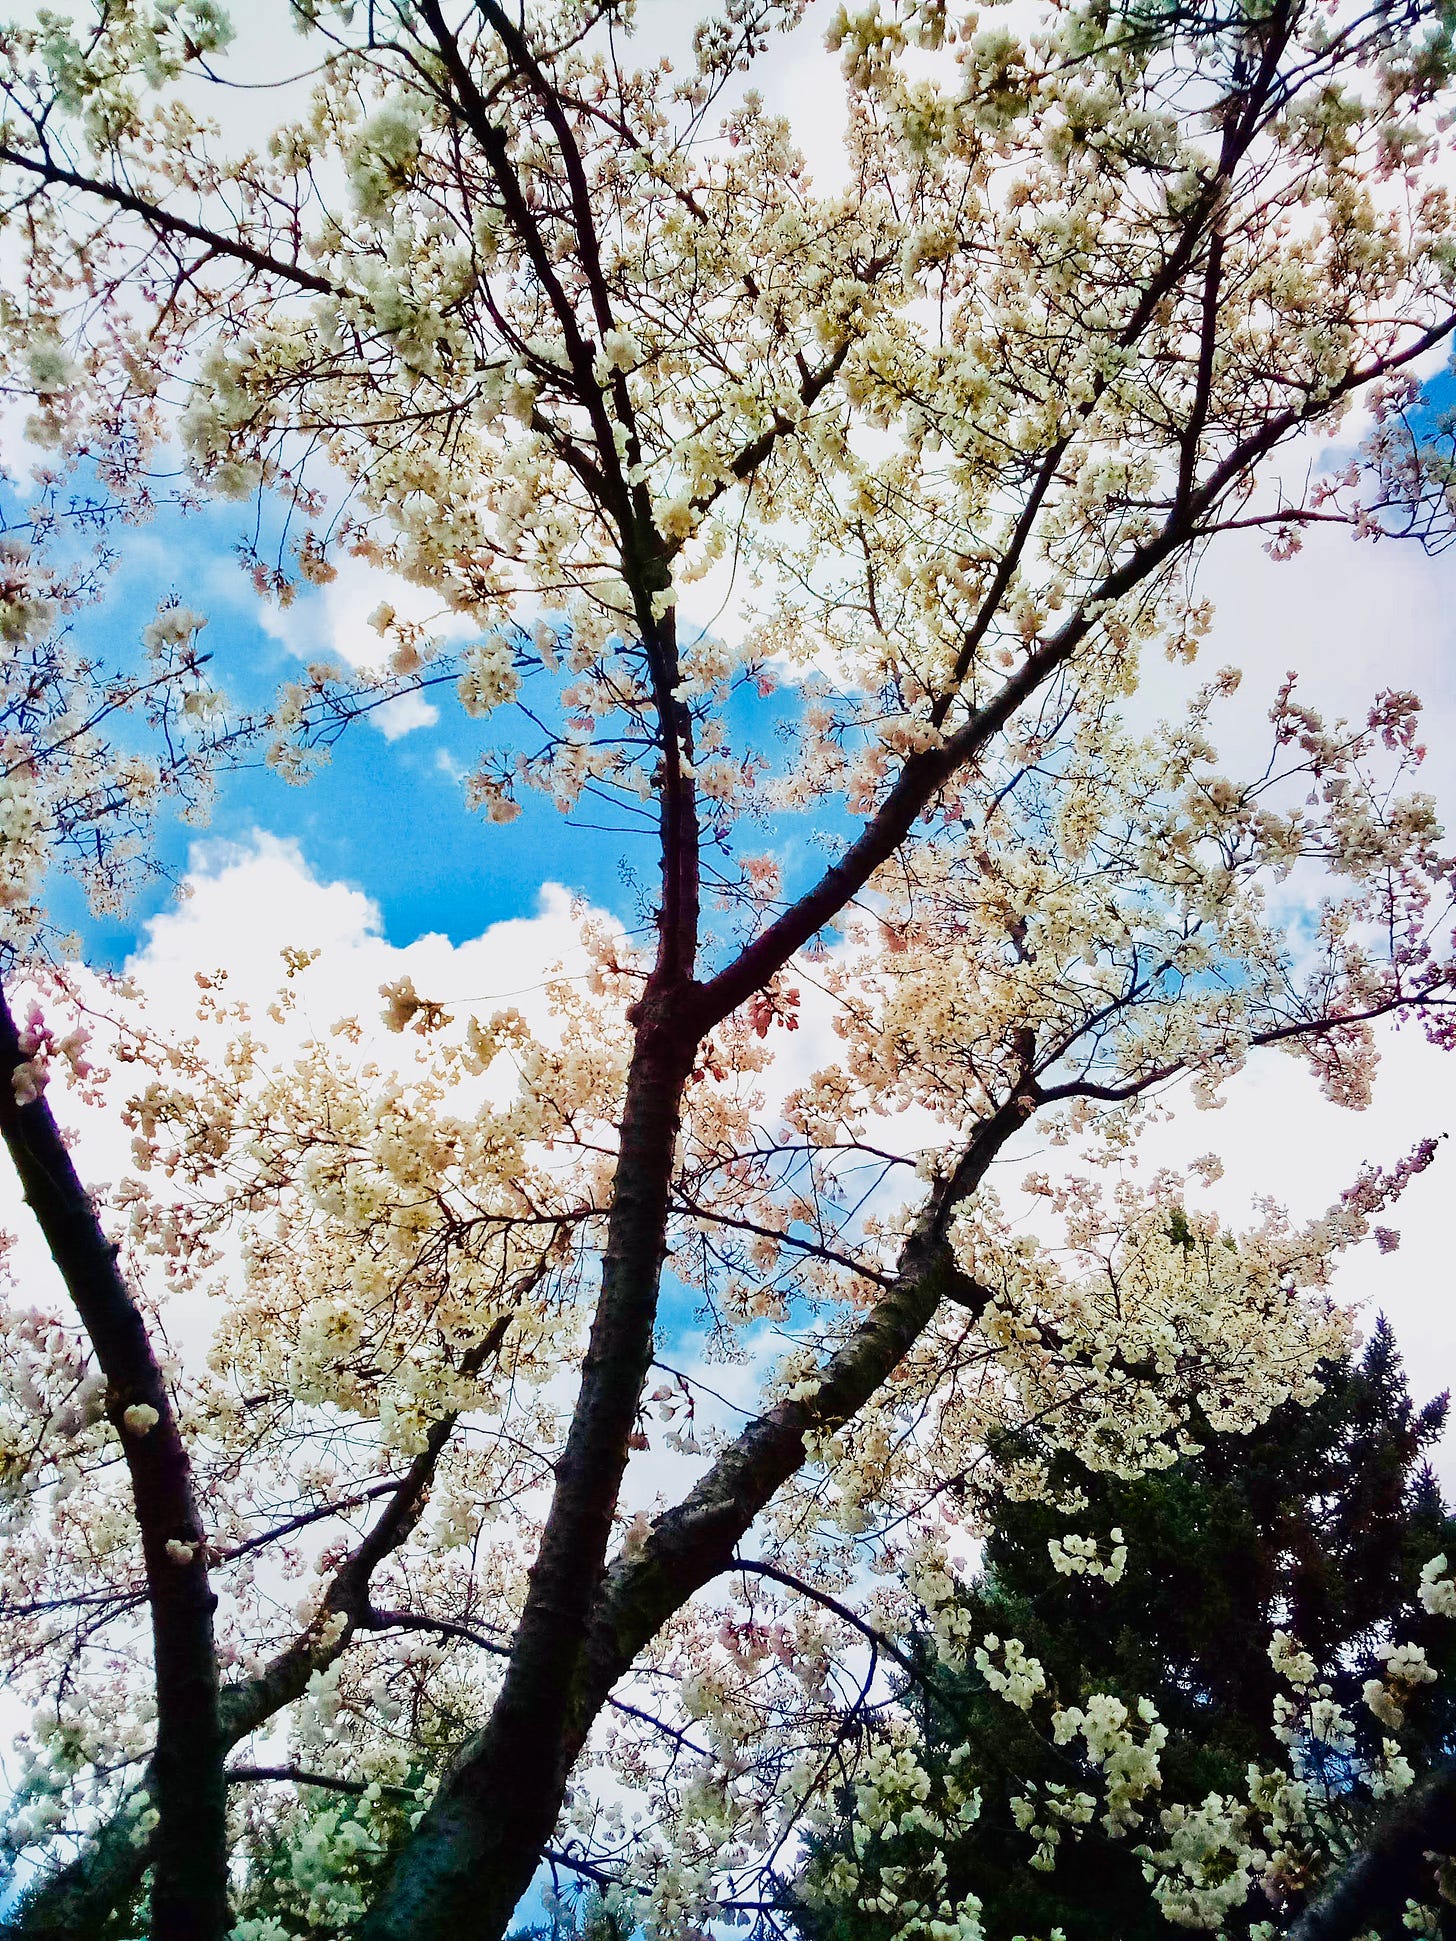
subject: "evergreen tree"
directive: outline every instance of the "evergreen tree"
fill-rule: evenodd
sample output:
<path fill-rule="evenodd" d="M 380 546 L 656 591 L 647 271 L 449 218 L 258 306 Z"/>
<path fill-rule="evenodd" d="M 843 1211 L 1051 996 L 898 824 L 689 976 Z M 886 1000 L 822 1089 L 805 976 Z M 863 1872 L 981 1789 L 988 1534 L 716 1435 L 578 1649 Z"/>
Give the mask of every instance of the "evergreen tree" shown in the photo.
<path fill-rule="evenodd" d="M 1132 1481 L 1090 1472 L 1066 1455 L 1023 1442 L 1001 1455 L 1044 1459 L 1056 1487 L 1026 1502 L 993 1485 L 982 1573 L 970 1592 L 974 1638 L 1015 1636 L 1044 1666 L 1049 1689 L 1063 1705 L 1082 1704 L 1094 1692 L 1152 1700 L 1169 1736 L 1161 1758 L 1165 1796 L 1185 1800 L 1241 1792 L 1250 1763 L 1276 1768 L 1288 1759 L 1272 1728 L 1279 1679 L 1267 1650 L 1275 1628 L 1292 1632 L 1316 1659 L 1354 1720 L 1358 1740 L 1332 1785 L 1347 1788 L 1353 1821 L 1366 1819 L 1370 1802 L 1359 1771 L 1389 1733 L 1361 1701 L 1364 1680 L 1381 1670 L 1376 1648 L 1392 1638 L 1421 1645 L 1438 1676 L 1409 1712 L 1401 1747 L 1418 1773 L 1456 1740 L 1456 1627 L 1419 1603 L 1420 1569 L 1440 1551 L 1456 1557 L 1456 1524 L 1426 1457 L 1448 1418 L 1447 1396 L 1415 1408 L 1392 1332 L 1382 1316 L 1360 1358 L 1328 1368 L 1324 1392 L 1312 1407 L 1286 1405 L 1249 1436 L 1203 1431 L 1200 1453 Z M 982 1812 L 961 1838 L 943 1849 L 950 1895 L 978 1895 L 988 1941 L 1064 1933 L 1068 1941 L 1164 1941 L 1173 1931 L 1151 1897 L 1133 1839 L 1109 1839 L 1094 1822 L 1062 1845 L 1051 1871 L 1037 1871 L 1035 1841 L 1018 1825 L 1012 1804 L 1032 1782 L 1078 1785 L 1075 1763 L 971 1669 L 950 1674 L 923 1638 L 910 1644 L 923 1676 L 903 1694 L 942 1764 L 960 1746 L 959 1772 L 980 1787 Z M 812 1907 L 815 1879 L 854 1842 L 851 1800 L 841 1823 L 812 1851 L 796 1921 L 814 1941 L 875 1941 L 886 1917 Z M 1102 1560 L 1124 1545 L 1127 1559 L 1117 1580 L 1058 1570 L 1051 1546 L 1072 1530 L 1097 1538 Z M 1255 1895 L 1224 1932 L 1238 1936 L 1278 1913 Z"/>

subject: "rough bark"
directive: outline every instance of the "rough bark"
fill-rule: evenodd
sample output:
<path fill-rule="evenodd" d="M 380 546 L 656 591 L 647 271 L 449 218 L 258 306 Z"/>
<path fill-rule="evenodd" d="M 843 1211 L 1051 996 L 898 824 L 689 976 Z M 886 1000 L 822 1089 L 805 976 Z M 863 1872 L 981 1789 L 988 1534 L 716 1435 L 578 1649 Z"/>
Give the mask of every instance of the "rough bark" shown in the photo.
<path fill-rule="evenodd" d="M 1400 1922 L 1409 1899 L 1424 1900 L 1431 1892 L 1427 1855 L 1456 1856 L 1456 1760 L 1447 1759 L 1385 1815 L 1365 1849 L 1344 1870 L 1333 1887 L 1303 1912 L 1288 1932 L 1287 1941 L 1355 1941 L 1355 1937 Z"/>
<path fill-rule="evenodd" d="M 157 1729 L 149 1792 L 159 1819 L 151 1844 L 151 1934 L 154 1941 L 209 1941 L 228 1932 L 225 1787 L 213 1616 L 216 1600 L 210 1584 L 205 1539 L 187 1451 L 147 1329 L 44 1095 L 18 1104 L 14 1075 L 26 1060 L 12 1013 L 0 992 L 0 1134 L 107 1383 L 105 1409 L 123 1447 L 141 1539 L 152 1626 Z M 150 1417 L 126 1419 L 134 1407 L 151 1411 Z"/>

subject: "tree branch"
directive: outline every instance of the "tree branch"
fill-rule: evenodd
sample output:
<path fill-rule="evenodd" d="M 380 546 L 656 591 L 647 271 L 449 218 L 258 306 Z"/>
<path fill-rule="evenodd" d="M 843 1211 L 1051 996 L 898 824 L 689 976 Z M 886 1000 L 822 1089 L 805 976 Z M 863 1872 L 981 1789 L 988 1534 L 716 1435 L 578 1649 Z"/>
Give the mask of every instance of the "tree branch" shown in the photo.
<path fill-rule="evenodd" d="M 575 1406 L 504 1677 L 485 1726 L 467 1742 L 396 1866 L 392 1881 L 361 1927 L 360 1941 L 404 1941 L 466 1917 L 503 1931 L 550 1836 L 575 1750 L 568 1724 L 570 1697 L 603 1571 L 642 1387 L 651 1359 L 680 1106 L 697 1039 L 679 993 L 655 975 L 636 1009 L 636 1034 L 621 1121 L 620 1144 L 598 1296 Z"/>
<path fill-rule="evenodd" d="M 402 1799 L 411 1799 L 417 1796 L 413 1788 L 350 1779 L 340 1776 L 317 1773 L 289 1765 L 267 1767 L 243 1765 L 227 1767 L 225 1776 L 229 1784 L 275 1782 L 291 1783 L 359 1796 L 367 1792 L 372 1784 L 378 1793 Z"/>
<path fill-rule="evenodd" d="M 122 1444 L 141 1541 L 151 1617 L 157 1729 L 149 1792 L 159 1819 L 151 1841 L 153 1941 L 208 1941 L 229 1927 L 223 1748 L 207 1550 L 189 1460 L 163 1373 L 152 1348 L 143 1316 L 117 1264 L 117 1249 L 107 1238 L 43 1093 L 20 1104 L 16 1084 L 27 1058 L 4 992 L 0 989 L 0 1134 L 107 1383 L 104 1410 Z"/>
<path fill-rule="evenodd" d="M 394 1488 L 386 1510 L 335 1571 L 317 1618 L 257 1674 L 222 1688 L 218 1701 L 223 1752 L 258 1730 L 287 1705 L 302 1696 L 312 1675 L 333 1663 L 360 1629 L 368 1629 L 370 1579 L 382 1560 L 407 1539 L 421 1516 L 438 1461 L 456 1421 L 453 1415 L 432 1427 L 426 1445 Z M 91 1848 L 27 1894 L 15 1932 L 56 1941 L 91 1941 L 103 1922 L 135 1893 L 151 1860 L 151 1843 L 134 1838 L 138 1818 L 155 1796 L 155 1769 L 152 1765 L 97 1834 Z M 502 1317 L 474 1352 L 477 1366 L 498 1350 L 509 1322 Z"/>
<path fill-rule="evenodd" d="M 874 1650 L 887 1656 L 917 1685 L 924 1685 L 923 1673 L 901 1646 L 838 1599 L 814 1585 L 780 1567 L 766 1561 L 735 1556 L 732 1562 L 732 1572 L 758 1576 L 818 1604 L 867 1640 Z"/>
<path fill-rule="evenodd" d="M 840 912 L 899 847 L 935 796 L 989 741 L 1070 656 L 1093 629 L 1099 608 L 1128 594 L 1199 536 L 1210 511 L 1282 441 L 1337 400 L 1389 373 L 1404 368 L 1456 333 L 1455 313 L 1421 333 L 1402 350 L 1351 371 L 1322 398 L 1287 408 L 1228 453 L 1187 500 L 1173 506 L 1160 529 L 1114 567 L 1066 622 L 1035 649 L 989 703 L 977 710 L 943 746 L 911 755 L 861 834 L 813 886 L 712 978 L 698 986 L 693 1002 L 703 1034 L 738 1008 Z"/>
<path fill-rule="evenodd" d="M 97 198 L 137 216 L 160 234 L 186 237 L 205 246 L 211 254 L 227 258 L 316 294 L 339 296 L 345 293 L 328 279 L 297 264 L 279 260 L 237 238 L 180 217 L 119 184 L 83 175 L 48 158 L 30 156 L 0 141 L 0 161 L 39 177 L 48 186 L 63 186 Z"/>
<path fill-rule="evenodd" d="M 950 1250 L 946 1234 L 955 1213 L 1026 1116 L 1023 1100 L 1014 1097 L 982 1124 L 922 1215 L 904 1248 L 896 1281 L 828 1360 L 813 1395 L 782 1402 L 750 1422 L 681 1502 L 658 1519 L 637 1555 L 617 1558 L 604 1583 L 572 1705 L 573 1757 L 610 1689 L 669 1616 L 714 1577 L 736 1567 L 736 1547 L 772 1496 L 804 1463 L 806 1436 L 833 1430 L 853 1417 L 906 1356 L 949 1293 L 964 1294 L 967 1283 Z"/>

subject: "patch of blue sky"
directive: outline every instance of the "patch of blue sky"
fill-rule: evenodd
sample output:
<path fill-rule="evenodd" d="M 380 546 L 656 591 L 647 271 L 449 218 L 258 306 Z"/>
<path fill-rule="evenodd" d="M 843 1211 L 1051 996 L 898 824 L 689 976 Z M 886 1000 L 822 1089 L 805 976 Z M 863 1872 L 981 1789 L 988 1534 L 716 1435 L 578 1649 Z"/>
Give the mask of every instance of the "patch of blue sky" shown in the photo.
<path fill-rule="evenodd" d="M 354 722 L 339 738 L 326 765 L 304 787 L 290 785 L 258 758 L 221 773 L 211 817 L 203 828 L 164 812 L 152 846 L 167 877 L 181 878 L 200 835 L 245 843 L 256 831 L 295 839 L 315 876 L 360 887 L 380 905 L 388 937 L 398 945 L 430 932 L 461 942 L 503 919 L 532 913 L 542 878 L 550 875 L 635 930 L 650 920 L 656 864 L 655 820 L 628 797 L 618 802 L 587 794 L 567 818 L 534 790 L 520 789 L 521 814 L 513 824 L 491 825 L 465 803 L 463 780 L 489 746 L 532 754 L 540 734 L 510 708 L 480 722 L 464 714 L 448 686 L 435 691 L 421 724 L 402 733 L 386 713 Z M 190 512 L 164 505 L 146 525 L 109 528 L 116 559 L 101 601 L 78 612 L 70 623 L 79 646 L 113 668 L 137 665 L 142 632 L 163 602 L 180 601 L 208 618 L 200 640 L 211 679 L 238 709 L 262 709 L 308 658 L 331 658 L 324 593 L 304 586 L 284 622 L 256 591 L 237 554 L 240 543 L 254 543 L 266 558 L 277 536 L 259 533 L 253 508 L 213 506 Z M 743 854 L 769 851 L 779 860 L 789 895 L 806 886 L 859 824 L 847 815 L 750 817 L 716 841 L 711 804 L 704 804 L 709 866 L 732 879 Z M 93 914 L 75 885 L 57 878 L 49 900 L 58 924 L 77 933 L 90 960 L 116 967 L 137 947 L 147 921 L 173 894 L 168 881 L 150 883 L 119 918 Z M 761 755 L 781 772 L 794 757 L 786 735 L 798 705 L 792 689 L 763 696 L 741 683 L 725 706 L 734 747 Z M 552 681 L 537 679 L 523 693 L 549 730 L 564 725 Z M 0 502 L 11 520 L 21 515 L 23 502 L 12 490 Z M 356 663 L 382 644 L 370 640 L 349 645 Z M 78 528 L 78 547 L 94 536 Z M 140 727 L 125 730 L 146 745 Z"/>
<path fill-rule="evenodd" d="M 379 903 L 389 940 L 400 945 L 431 932 L 462 942 L 498 920 L 531 914 L 542 879 L 549 875 L 636 930 L 650 919 L 656 859 L 652 824 L 590 797 L 568 818 L 532 791 L 521 791 L 521 816 L 509 825 L 491 826 L 465 804 L 462 781 L 489 743 L 531 750 L 526 724 L 499 715 L 482 724 L 464 715 L 447 689 L 436 694 L 438 717 L 406 732 L 382 733 L 383 719 L 357 722 L 339 739 L 330 763 L 304 788 L 291 787 L 260 762 L 224 773 L 206 830 L 166 813 L 156 831 L 155 855 L 171 878 L 182 877 L 199 834 L 246 842 L 256 830 L 296 840 L 315 875 L 359 887 Z M 241 543 L 270 558 L 284 538 L 281 507 L 212 505 L 188 513 L 164 504 L 146 525 L 113 525 L 108 536 L 118 556 L 103 601 L 74 617 L 77 639 L 114 665 L 140 653 L 140 635 L 162 601 L 176 598 L 209 617 L 202 641 L 218 685 L 242 706 L 261 707 L 303 663 L 292 641 L 312 639 L 322 655 L 329 651 L 324 594 L 304 587 L 287 624 L 257 595 L 237 555 Z M 762 813 L 741 819 L 721 845 L 710 844 L 707 865 L 731 877 L 744 853 L 770 853 L 778 861 L 789 898 L 807 886 L 862 824 L 829 797 L 804 815 Z M 59 925 L 77 932 L 91 961 L 117 965 L 138 945 L 146 923 L 173 893 L 165 880 L 150 884 L 119 919 L 94 915 L 73 885 L 57 881 L 50 900 Z M 793 685 L 760 697 L 752 682 L 739 682 L 722 711 L 734 750 L 761 755 L 780 773 L 796 759 L 791 729 L 801 698 Z M 1456 374 L 1445 369 L 1428 381 L 1412 417 L 1431 436 L 1456 406 Z M 28 498 L 22 486 L 0 484 L 0 524 L 23 518 Z M 732 916 L 717 916 L 717 951 L 720 958 L 734 934 Z M 1282 910 L 1292 930 L 1313 924 L 1316 912 Z M 80 474 L 70 490 L 84 503 L 89 482 Z"/>
<path fill-rule="evenodd" d="M 1412 425 L 1419 436 L 1427 437 L 1450 432 L 1456 425 L 1456 360 L 1426 380 L 1409 414 Z"/>

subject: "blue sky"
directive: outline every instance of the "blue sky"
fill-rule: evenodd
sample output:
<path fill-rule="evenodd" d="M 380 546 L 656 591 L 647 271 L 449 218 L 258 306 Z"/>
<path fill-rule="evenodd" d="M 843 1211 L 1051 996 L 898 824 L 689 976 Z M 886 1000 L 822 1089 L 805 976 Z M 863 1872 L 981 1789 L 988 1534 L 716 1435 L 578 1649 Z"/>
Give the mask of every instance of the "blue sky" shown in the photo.
<path fill-rule="evenodd" d="M 478 935 L 493 921 L 534 911 L 543 871 L 595 900 L 625 910 L 620 838 L 602 839 L 583 829 L 564 840 L 560 820 L 549 804 L 530 797 L 514 825 L 491 826 L 465 806 L 459 777 L 481 751 L 481 729 L 447 699 L 436 722 L 390 739 L 372 719 L 355 723 L 339 740 L 330 763 L 304 787 L 291 786 L 261 763 L 222 775 L 213 815 L 204 831 L 165 814 L 155 846 L 168 869 L 181 876 L 199 836 L 244 841 L 256 830 L 294 837 L 317 875 L 361 887 L 380 905 L 388 934 L 400 942 L 434 931 L 458 941 Z M 159 603 L 175 597 L 208 617 L 201 644 L 213 657 L 210 673 L 229 696 L 244 704 L 261 704 L 300 667 L 300 656 L 275 633 L 285 619 L 259 599 L 232 551 L 249 518 L 246 509 L 224 506 L 191 515 L 164 509 L 146 528 L 120 530 L 121 560 L 103 603 L 76 616 L 76 635 L 85 646 L 125 664 Z M 73 886 L 55 885 L 55 912 L 79 933 L 88 956 L 117 965 L 134 947 L 147 920 L 170 901 L 168 885 L 151 883 L 121 921 L 95 918 Z M 318 654 L 334 652 L 322 592 L 305 587 L 285 621 L 293 639 L 314 638 Z M 353 648 L 362 656 L 381 644 L 371 639 Z"/>
<path fill-rule="evenodd" d="M 647 817 L 633 834 L 627 816 L 587 797 L 566 821 L 542 796 L 522 789 L 518 820 L 496 826 L 464 803 L 463 779 L 485 750 L 523 733 L 522 747 L 534 748 L 534 731 L 510 710 L 482 722 L 467 717 L 447 684 L 410 713 L 411 727 L 386 711 L 351 724 L 311 782 L 293 787 L 259 761 L 224 773 L 205 829 L 164 814 L 154 847 L 165 868 L 180 879 L 200 838 L 247 842 L 258 831 L 295 840 L 316 876 L 362 888 L 378 903 L 389 939 L 400 945 L 432 932 L 462 943 L 503 919 L 532 914 L 543 878 L 559 881 L 634 928 L 648 920 L 655 872 L 655 830 Z M 304 586 L 286 612 L 257 594 L 235 551 L 241 537 L 253 538 L 255 509 L 222 504 L 189 514 L 166 506 L 145 527 L 119 527 L 111 536 L 120 556 L 100 603 L 74 616 L 76 640 L 111 666 L 134 664 L 142 632 L 163 602 L 178 601 L 208 618 L 199 645 L 211 658 L 208 676 L 239 706 L 261 708 L 312 658 L 366 665 L 382 660 L 386 648 L 364 618 L 384 597 L 405 607 L 414 592 L 346 559 L 339 581 L 327 589 Z M 57 879 L 50 899 L 56 919 L 77 933 L 89 960 L 118 968 L 171 897 L 167 882 L 151 882 L 121 919 L 96 917 L 74 885 Z M 810 829 L 786 817 L 743 827 L 743 848 L 774 851 L 792 891 L 823 869 L 825 838 L 851 834 L 859 819 L 819 808 Z M 736 740 L 782 762 L 776 728 L 790 710 L 785 698 L 738 691 L 726 713 Z M 0 506 L 13 521 L 23 502 L 14 490 L 0 490 Z"/>

